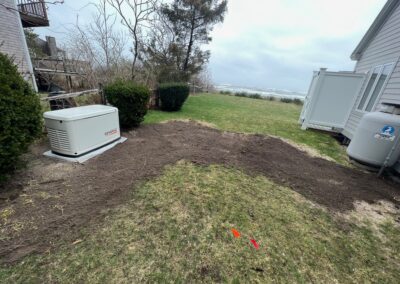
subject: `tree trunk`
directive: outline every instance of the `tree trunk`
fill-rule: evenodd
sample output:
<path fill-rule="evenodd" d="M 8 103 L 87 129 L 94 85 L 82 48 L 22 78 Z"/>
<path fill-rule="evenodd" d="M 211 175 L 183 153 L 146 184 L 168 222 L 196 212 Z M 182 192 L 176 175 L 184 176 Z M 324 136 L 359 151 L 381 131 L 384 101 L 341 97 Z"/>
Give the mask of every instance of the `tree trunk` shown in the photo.
<path fill-rule="evenodd" d="M 137 29 L 137 25 L 135 22 L 135 28 L 134 26 L 133 34 L 135 42 L 134 45 L 134 52 L 133 50 L 134 55 L 133 62 L 132 61 L 131 79 L 134 80 L 136 75 L 135 73 L 136 73 L 135 67 L 138 55 L 138 44 Z"/>
<path fill-rule="evenodd" d="M 136 75 L 136 69 L 135 67 L 138 55 L 137 52 L 137 43 L 135 43 L 134 54 L 134 56 L 132 64 L 131 75 L 131 79 L 134 80 Z"/>
<path fill-rule="evenodd" d="M 195 22 L 195 7 L 192 6 L 193 11 L 192 16 L 191 24 L 190 37 L 185 59 L 183 69 L 184 72 L 187 72 L 188 68 L 189 61 L 193 45 L 193 38 Z"/>

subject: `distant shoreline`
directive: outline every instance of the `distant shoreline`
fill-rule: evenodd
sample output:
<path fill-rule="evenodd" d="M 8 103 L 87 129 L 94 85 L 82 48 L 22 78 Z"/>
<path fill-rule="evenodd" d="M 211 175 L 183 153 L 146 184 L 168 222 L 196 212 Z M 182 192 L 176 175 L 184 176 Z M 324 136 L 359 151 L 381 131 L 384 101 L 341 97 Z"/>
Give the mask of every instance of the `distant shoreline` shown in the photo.
<path fill-rule="evenodd" d="M 232 93 L 239 93 L 258 94 L 263 97 L 267 97 L 265 98 L 272 97 L 278 98 L 297 99 L 304 100 L 306 95 L 306 94 L 285 90 L 271 89 L 266 90 L 247 88 L 249 87 L 241 87 L 225 85 L 216 85 L 215 88 L 218 91 L 228 91 Z"/>

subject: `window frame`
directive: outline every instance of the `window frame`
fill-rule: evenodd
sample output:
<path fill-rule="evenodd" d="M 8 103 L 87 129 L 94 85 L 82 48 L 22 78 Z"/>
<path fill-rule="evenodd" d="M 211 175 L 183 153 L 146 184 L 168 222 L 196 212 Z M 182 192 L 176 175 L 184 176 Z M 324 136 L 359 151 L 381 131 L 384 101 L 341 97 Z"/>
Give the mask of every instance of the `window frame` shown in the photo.
<path fill-rule="evenodd" d="M 373 111 L 379 101 L 388 81 L 390 78 L 392 73 L 395 68 L 395 62 L 389 62 L 391 63 L 387 63 L 380 65 L 375 66 L 370 70 L 369 74 L 370 73 L 367 80 L 361 96 L 357 103 L 356 110 L 357 111 L 361 113 L 368 113 Z M 369 104 L 373 94 L 382 74 L 385 67 L 390 66 L 391 64 L 391 68 L 388 73 L 387 77 L 384 82 L 380 91 L 379 92 L 371 109 L 371 111 L 367 111 L 366 109 Z M 377 77 L 376 77 L 373 85 L 370 90 L 362 108 L 363 109 L 360 109 L 360 105 L 363 97 L 364 97 L 365 93 L 374 71 L 374 70 L 378 68 L 379 68 L 379 71 Z"/>

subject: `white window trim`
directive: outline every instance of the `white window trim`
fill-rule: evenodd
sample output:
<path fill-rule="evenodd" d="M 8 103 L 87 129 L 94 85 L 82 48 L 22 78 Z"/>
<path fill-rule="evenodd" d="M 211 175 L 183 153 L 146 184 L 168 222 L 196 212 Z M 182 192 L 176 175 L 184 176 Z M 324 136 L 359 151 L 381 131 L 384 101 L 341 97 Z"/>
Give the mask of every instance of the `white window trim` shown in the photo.
<path fill-rule="evenodd" d="M 390 64 L 393 64 L 392 67 L 388 73 L 388 75 L 382 86 L 382 88 L 377 97 L 371 109 L 371 112 L 373 112 L 376 108 L 379 103 L 380 103 L 381 99 L 382 96 L 390 79 L 398 61 L 395 62 L 383 65 L 382 71 L 383 71 L 384 67 Z"/>
<path fill-rule="evenodd" d="M 367 108 L 369 103 L 376 88 L 378 83 L 379 83 L 380 76 L 381 76 L 385 67 L 385 66 L 390 65 L 390 63 L 388 64 L 377 66 L 374 68 L 379 68 L 379 70 L 378 74 L 370 91 L 364 104 L 362 111 L 365 113 L 367 113 L 366 108 Z M 380 92 L 377 97 L 377 99 L 379 98 L 380 94 Z M 384 84 L 382 85 L 385 85 L 385 81 Z M 372 77 L 372 74 L 371 75 Z"/>
<path fill-rule="evenodd" d="M 383 69 L 381 64 L 377 66 L 375 66 L 369 71 L 369 75 L 364 87 L 361 93 L 359 101 L 357 103 L 356 109 L 357 111 L 362 113 L 366 113 L 365 109 L 367 104 L 368 104 L 370 96 L 372 95 L 373 91 L 375 88 L 379 77 Z M 363 109 L 359 109 L 361 102 L 365 94 L 365 92 L 370 82 L 371 78 L 374 73 L 375 68 L 376 69 L 379 68 L 378 74 L 376 78 L 375 79 L 374 83 L 371 88 L 366 99 L 364 103 Z"/>
<path fill-rule="evenodd" d="M 383 71 L 386 66 L 392 65 L 392 67 L 385 81 L 382 86 L 382 88 L 377 96 L 373 106 L 372 107 L 371 112 L 375 109 L 378 103 L 379 102 L 388 82 L 396 66 L 396 63 L 398 60 L 397 61 L 375 66 L 370 70 L 370 75 L 369 75 L 360 97 L 360 100 L 357 102 L 356 109 L 357 112 L 363 114 L 370 113 L 366 109 L 368 105 L 378 82 Z M 363 109 L 359 109 L 359 104 L 360 104 L 365 92 L 369 82 L 373 74 L 373 71 L 378 67 L 380 68 L 379 72 L 372 87 L 364 104 Z"/>

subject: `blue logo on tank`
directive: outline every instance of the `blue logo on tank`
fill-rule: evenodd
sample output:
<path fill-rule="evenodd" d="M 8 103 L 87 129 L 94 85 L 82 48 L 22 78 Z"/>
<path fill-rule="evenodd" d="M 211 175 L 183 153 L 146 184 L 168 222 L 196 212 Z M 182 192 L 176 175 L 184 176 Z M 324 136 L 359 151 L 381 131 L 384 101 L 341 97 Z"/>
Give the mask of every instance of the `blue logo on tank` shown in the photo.
<path fill-rule="evenodd" d="M 383 127 L 381 131 L 381 135 L 383 135 L 387 137 L 389 137 L 393 136 L 395 132 L 395 128 L 393 126 L 387 125 Z"/>

